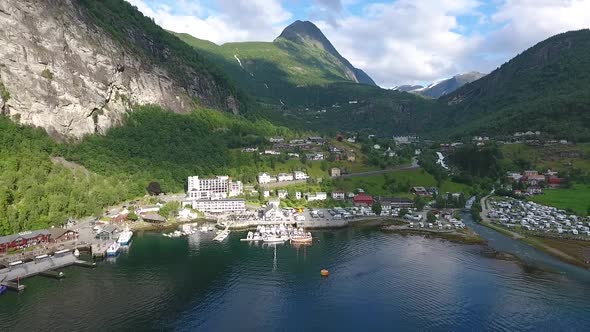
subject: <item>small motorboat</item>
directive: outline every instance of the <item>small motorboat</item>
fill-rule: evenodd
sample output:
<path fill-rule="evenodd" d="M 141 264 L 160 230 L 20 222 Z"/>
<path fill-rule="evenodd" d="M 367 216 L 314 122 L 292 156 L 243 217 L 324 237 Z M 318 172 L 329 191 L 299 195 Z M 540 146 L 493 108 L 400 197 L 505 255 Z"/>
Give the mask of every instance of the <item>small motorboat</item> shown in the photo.
<path fill-rule="evenodd" d="M 107 253 L 107 257 L 113 257 L 118 255 L 119 253 L 120 245 L 118 242 L 114 242 L 107 248 L 106 255 Z"/>
<path fill-rule="evenodd" d="M 0 295 L 4 294 L 7 290 L 8 289 L 7 286 L 3 285 L 0 285 Z"/>
<path fill-rule="evenodd" d="M 75 257 L 79 257 L 80 255 L 80 251 L 77 249 L 75 249 L 73 253 L 73 254 Z"/>
<path fill-rule="evenodd" d="M 133 235 L 133 233 L 128 227 L 123 231 L 121 232 L 118 238 L 117 242 L 121 245 L 126 246 L 124 245 L 128 245 L 130 240 Z"/>

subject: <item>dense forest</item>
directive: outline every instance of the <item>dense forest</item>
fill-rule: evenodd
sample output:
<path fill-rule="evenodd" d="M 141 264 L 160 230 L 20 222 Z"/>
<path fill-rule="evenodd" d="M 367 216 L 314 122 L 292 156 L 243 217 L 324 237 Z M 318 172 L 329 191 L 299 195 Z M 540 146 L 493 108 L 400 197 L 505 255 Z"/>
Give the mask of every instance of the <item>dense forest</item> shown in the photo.
<path fill-rule="evenodd" d="M 103 207 L 120 202 L 127 198 L 133 189 L 133 184 L 124 177 L 96 175 L 80 167 L 69 167 L 50 157 L 57 148 L 57 144 L 52 141 L 43 130 L 18 126 L 5 117 L 0 116 L 0 234 L 8 234 L 24 230 L 44 228 L 50 225 L 58 225 L 63 223 L 70 217 L 80 217 L 99 213 Z"/>

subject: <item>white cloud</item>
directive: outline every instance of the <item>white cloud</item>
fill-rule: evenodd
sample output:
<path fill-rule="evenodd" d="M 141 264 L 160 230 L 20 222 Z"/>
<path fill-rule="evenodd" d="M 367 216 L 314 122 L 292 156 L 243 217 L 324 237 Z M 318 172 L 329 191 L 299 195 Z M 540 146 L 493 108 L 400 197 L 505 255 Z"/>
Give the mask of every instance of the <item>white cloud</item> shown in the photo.
<path fill-rule="evenodd" d="M 271 40 L 277 36 L 291 17 L 291 13 L 284 8 L 279 0 L 218 0 L 217 4 L 219 8 L 216 12 L 197 3 L 183 0 L 174 4 L 177 10 L 173 11 L 169 5 L 160 5 L 156 8 L 152 8 L 143 0 L 127 0 L 146 15 L 155 19 L 156 23 L 166 29 L 178 32 L 188 33 L 198 38 L 209 40 L 218 44 L 233 41 Z M 185 14 L 176 14 L 181 11 Z"/>

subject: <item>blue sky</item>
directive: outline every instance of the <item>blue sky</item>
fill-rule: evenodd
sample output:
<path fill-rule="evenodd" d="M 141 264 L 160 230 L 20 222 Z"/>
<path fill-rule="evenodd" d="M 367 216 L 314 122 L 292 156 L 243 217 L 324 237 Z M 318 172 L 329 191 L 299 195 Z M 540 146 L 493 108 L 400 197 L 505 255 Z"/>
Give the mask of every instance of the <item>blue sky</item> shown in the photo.
<path fill-rule="evenodd" d="M 460 73 L 470 71 L 489 72 L 525 49 L 555 34 L 590 27 L 590 0 L 335 0 L 127 0 L 166 29 L 182 32 L 220 44 L 233 41 L 272 41 L 288 24 L 297 19 L 312 21 L 321 29 L 343 56 L 347 58 L 356 66 L 364 70 L 382 87 L 391 87 L 402 84 L 424 84 Z"/>

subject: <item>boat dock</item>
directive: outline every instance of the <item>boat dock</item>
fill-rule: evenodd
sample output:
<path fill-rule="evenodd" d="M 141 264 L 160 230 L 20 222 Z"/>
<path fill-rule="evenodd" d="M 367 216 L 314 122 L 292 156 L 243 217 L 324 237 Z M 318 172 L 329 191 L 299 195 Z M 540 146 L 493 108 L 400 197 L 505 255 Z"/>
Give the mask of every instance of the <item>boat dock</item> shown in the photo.
<path fill-rule="evenodd" d="M 57 279 L 61 279 L 65 277 L 64 273 L 56 270 L 72 265 L 92 268 L 96 266 L 96 263 L 87 262 L 80 260 L 76 257 L 69 250 L 65 253 L 60 253 L 56 252 L 53 256 L 44 255 L 44 256 L 29 262 L 23 262 L 17 265 L 12 265 L 0 270 L 0 284 L 4 285 L 13 290 L 20 291 L 24 290 L 25 286 L 20 283 L 23 279 L 37 275 Z M 20 281 L 15 283 L 15 280 Z"/>
<path fill-rule="evenodd" d="M 97 243 L 91 245 L 91 249 L 92 257 L 95 258 L 102 258 L 106 257 L 106 252 L 108 248 L 109 244 L 105 243 Z"/>

